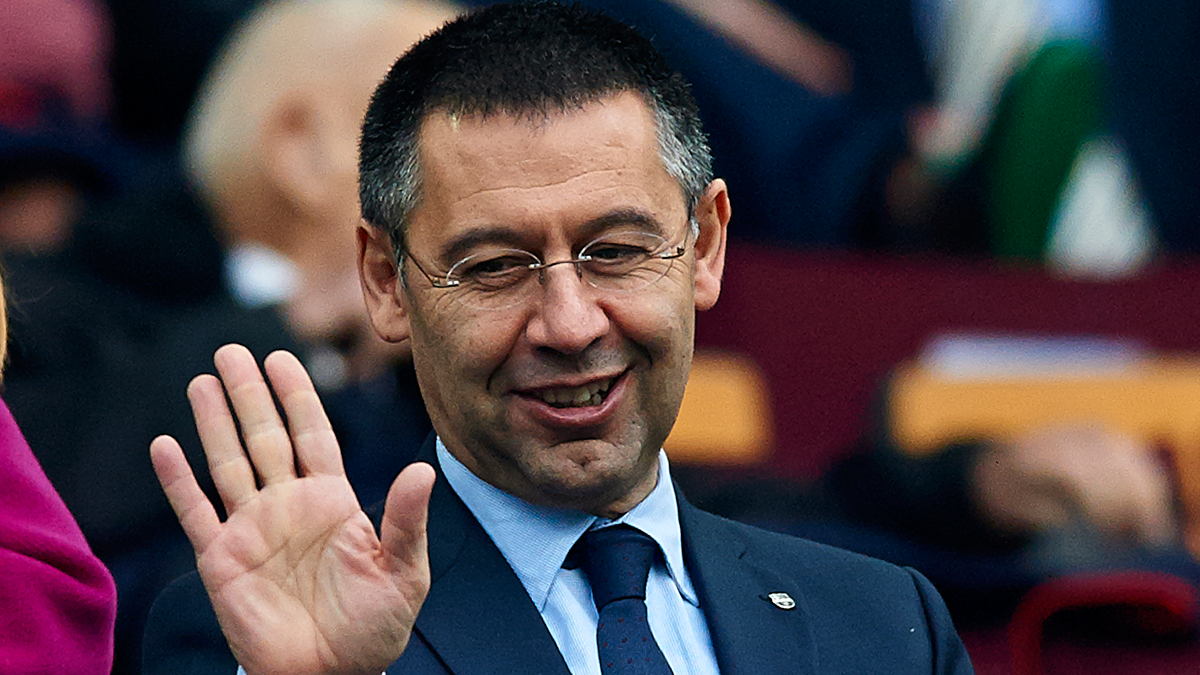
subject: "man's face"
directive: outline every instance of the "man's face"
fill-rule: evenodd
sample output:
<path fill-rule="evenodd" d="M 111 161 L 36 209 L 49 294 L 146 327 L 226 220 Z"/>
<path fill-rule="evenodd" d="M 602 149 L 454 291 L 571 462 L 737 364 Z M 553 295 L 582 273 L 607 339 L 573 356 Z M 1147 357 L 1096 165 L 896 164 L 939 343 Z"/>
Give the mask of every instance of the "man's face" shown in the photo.
<path fill-rule="evenodd" d="M 411 258 L 436 277 L 483 246 L 528 250 L 548 262 L 570 259 L 596 237 L 620 230 L 651 230 L 673 244 L 686 241 L 690 248 L 658 282 L 627 295 L 593 289 L 569 264 L 549 268 L 528 301 L 503 310 L 475 309 L 461 302 L 462 288 L 436 288 L 408 261 L 403 268 L 403 284 L 396 283 L 372 249 L 386 249 L 386 238 L 377 233 L 362 233 L 364 280 L 376 325 L 387 338 L 410 338 L 420 386 L 435 429 L 449 450 L 472 471 L 495 486 L 529 501 L 611 515 L 626 511 L 642 499 L 656 484 L 657 452 L 674 423 L 690 369 L 695 309 L 711 306 L 718 294 L 728 208 L 723 182 L 714 181 L 698 209 L 701 236 L 689 236 L 688 216 L 681 189 L 659 161 L 653 118 L 640 97 L 627 93 L 537 121 L 506 116 L 458 119 L 436 114 L 424 122 L 421 135 L 422 199 L 411 218 L 406 241 Z M 596 395 L 583 405 L 566 405 L 588 387 Z"/>

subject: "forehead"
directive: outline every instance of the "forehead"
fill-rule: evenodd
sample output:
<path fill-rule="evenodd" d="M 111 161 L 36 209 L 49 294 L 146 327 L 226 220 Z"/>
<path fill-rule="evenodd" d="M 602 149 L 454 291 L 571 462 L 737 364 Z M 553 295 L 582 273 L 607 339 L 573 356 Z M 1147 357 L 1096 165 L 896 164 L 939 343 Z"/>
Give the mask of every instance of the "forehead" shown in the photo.
<path fill-rule="evenodd" d="M 431 116 L 422 125 L 420 139 L 422 200 L 413 213 L 408 232 L 409 242 L 416 247 L 421 242 L 435 246 L 464 232 L 504 231 L 513 238 L 540 240 L 574 236 L 576 231 L 603 220 L 612 213 L 641 212 L 666 228 L 686 221 L 686 207 L 680 186 L 667 172 L 659 156 L 656 125 L 650 109 L 636 93 L 623 93 L 572 109 L 534 118 L 501 115 L 455 118 L 442 112 Z"/>

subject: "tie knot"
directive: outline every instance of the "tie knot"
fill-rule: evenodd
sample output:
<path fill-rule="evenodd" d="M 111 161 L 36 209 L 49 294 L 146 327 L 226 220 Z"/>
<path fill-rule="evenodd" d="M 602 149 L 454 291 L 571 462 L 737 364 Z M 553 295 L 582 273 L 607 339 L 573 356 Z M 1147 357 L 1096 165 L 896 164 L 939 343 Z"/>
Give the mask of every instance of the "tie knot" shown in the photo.
<path fill-rule="evenodd" d="M 592 588 L 594 601 L 598 611 L 614 600 L 625 598 L 644 599 L 648 574 L 658 550 L 658 545 L 651 537 L 629 526 L 619 525 L 585 533 L 577 545 L 579 565 L 587 576 Z"/>

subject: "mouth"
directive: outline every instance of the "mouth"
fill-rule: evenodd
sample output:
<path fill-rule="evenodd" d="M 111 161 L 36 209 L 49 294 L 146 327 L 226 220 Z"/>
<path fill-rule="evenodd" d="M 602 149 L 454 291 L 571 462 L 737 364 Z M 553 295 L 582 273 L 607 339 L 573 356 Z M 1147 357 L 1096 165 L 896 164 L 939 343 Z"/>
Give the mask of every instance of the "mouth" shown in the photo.
<path fill-rule="evenodd" d="M 561 382 L 556 385 L 538 386 L 514 391 L 514 413 L 536 426 L 562 433 L 596 433 L 613 420 L 628 395 L 630 371 L 626 370 L 611 376 L 591 379 L 586 381 Z"/>
<path fill-rule="evenodd" d="M 602 405 L 617 377 L 602 379 L 576 387 L 548 388 L 529 393 L 530 395 L 555 408 L 574 408 L 593 407 Z"/>

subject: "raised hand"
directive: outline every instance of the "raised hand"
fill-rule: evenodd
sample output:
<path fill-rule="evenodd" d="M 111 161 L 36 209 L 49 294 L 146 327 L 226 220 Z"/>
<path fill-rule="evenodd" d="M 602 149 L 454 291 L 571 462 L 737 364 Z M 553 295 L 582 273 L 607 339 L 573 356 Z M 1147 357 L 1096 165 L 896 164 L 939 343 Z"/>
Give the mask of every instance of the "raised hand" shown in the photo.
<path fill-rule="evenodd" d="M 1079 517 L 1106 533 L 1129 538 L 1153 547 L 1170 545 L 1177 537 L 1172 509 L 1172 492 L 1167 473 L 1156 460 L 1152 448 L 1134 438 L 1096 426 L 1055 426 L 995 444 L 981 455 L 975 470 L 975 490 L 984 513 L 1000 526 L 1018 531 L 1036 531 L 1069 523 Z"/>
<path fill-rule="evenodd" d="M 263 364 L 288 421 L 287 429 L 279 418 L 268 386 L 249 351 L 239 345 L 225 345 L 213 357 L 220 377 L 201 375 L 190 383 L 188 394 L 211 474 L 229 517 L 223 522 L 199 486 L 176 440 L 166 435 L 155 439 L 149 448 L 157 476 L 196 553 L 199 572 L 234 655 L 249 674 L 363 673 L 378 675 L 402 653 L 429 585 L 426 531 L 427 504 L 435 473 L 427 464 L 414 464 L 403 471 L 389 490 L 380 540 L 359 505 L 344 472 L 339 449 L 318 397 L 301 363 L 288 352 L 273 352 Z M 238 422 L 225 402 L 227 392 Z"/>

